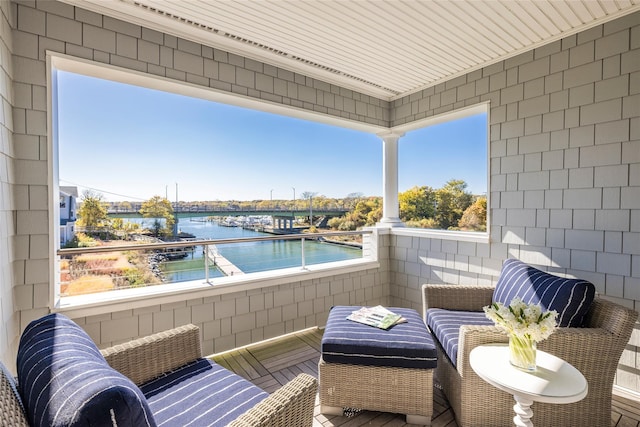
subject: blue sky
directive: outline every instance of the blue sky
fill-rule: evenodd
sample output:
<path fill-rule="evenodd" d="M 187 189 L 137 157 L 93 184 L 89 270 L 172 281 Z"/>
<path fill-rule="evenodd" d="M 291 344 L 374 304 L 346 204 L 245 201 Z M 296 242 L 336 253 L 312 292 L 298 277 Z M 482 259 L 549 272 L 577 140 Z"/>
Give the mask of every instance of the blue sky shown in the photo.
<path fill-rule="evenodd" d="M 178 198 L 185 201 L 279 199 L 292 199 L 295 191 L 298 199 L 305 191 L 339 199 L 353 193 L 375 196 L 382 196 L 382 141 L 375 135 L 343 128 L 286 117 L 64 72 L 58 73 L 60 184 L 98 190 L 108 201 L 145 200 L 155 195 L 167 195 L 173 202 L 178 184 Z M 473 193 L 486 193 L 486 116 L 480 115 L 411 132 L 399 140 L 399 188 L 403 191 L 416 185 L 442 186 L 449 178 L 464 179 Z"/>

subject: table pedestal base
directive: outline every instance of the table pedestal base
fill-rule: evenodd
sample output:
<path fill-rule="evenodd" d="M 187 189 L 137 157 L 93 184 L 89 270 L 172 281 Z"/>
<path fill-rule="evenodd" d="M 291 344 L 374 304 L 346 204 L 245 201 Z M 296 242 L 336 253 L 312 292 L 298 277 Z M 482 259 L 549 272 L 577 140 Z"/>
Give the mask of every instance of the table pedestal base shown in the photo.
<path fill-rule="evenodd" d="M 515 395 L 514 396 L 516 403 L 513 408 L 516 415 L 513 419 L 514 425 L 518 427 L 533 427 L 533 423 L 531 421 L 533 414 L 531 407 L 534 401 L 521 396 Z"/>

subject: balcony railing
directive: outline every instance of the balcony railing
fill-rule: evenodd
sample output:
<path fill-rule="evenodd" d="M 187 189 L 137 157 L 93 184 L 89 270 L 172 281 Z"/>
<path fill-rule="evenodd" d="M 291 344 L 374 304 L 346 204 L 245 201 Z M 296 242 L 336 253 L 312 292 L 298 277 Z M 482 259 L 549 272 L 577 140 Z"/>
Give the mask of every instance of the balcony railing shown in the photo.
<path fill-rule="evenodd" d="M 101 246 L 60 249 L 57 253 L 60 257 L 60 296 L 70 296 L 157 285 L 191 281 L 215 284 L 217 279 L 227 277 L 287 268 L 307 269 L 311 265 L 365 258 L 369 252 L 364 247 L 371 230 L 359 231 L 277 235 L 227 239 L 188 239 L 172 242 L 150 242 L 149 238 L 139 240 L 135 243 L 116 240 L 104 242 Z"/>

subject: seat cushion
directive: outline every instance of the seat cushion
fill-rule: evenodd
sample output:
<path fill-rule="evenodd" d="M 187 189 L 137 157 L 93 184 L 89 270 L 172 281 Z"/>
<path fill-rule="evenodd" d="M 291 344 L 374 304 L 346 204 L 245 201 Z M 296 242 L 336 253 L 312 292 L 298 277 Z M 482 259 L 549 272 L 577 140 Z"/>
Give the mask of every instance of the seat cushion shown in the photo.
<path fill-rule="evenodd" d="M 498 302 L 508 306 L 514 298 L 518 297 L 528 304 L 539 304 L 543 310 L 556 310 L 558 314 L 558 327 L 579 327 L 583 325 L 583 321 L 595 296 L 595 288 L 593 284 L 585 280 L 564 278 L 544 272 L 515 259 L 508 259 L 504 262 L 493 296 L 493 302 Z"/>
<path fill-rule="evenodd" d="M 347 316 L 361 307 L 349 306 L 336 306 L 331 309 L 321 344 L 323 360 L 328 363 L 340 363 L 360 365 L 431 369 L 435 368 L 437 361 L 436 349 L 432 338 L 419 314 L 414 310 L 403 308 L 389 308 L 394 312 L 403 316 L 408 322 L 395 325 L 389 329 L 385 330 L 348 320 Z"/>
<path fill-rule="evenodd" d="M 93 342 L 83 329 L 62 314 L 51 314 L 29 324 L 21 337 L 17 356 L 18 388 L 31 426 L 151 426 L 157 425 L 143 395 L 137 386 L 127 378 L 109 366 Z"/>
<path fill-rule="evenodd" d="M 484 312 L 456 311 L 437 308 L 427 309 L 426 318 L 427 325 L 444 350 L 446 354 L 453 366 L 457 366 L 458 341 L 459 341 L 460 326 L 465 325 L 493 325 L 493 321 L 487 318 Z"/>
<path fill-rule="evenodd" d="M 225 426 L 268 396 L 267 393 L 243 378 L 207 359 L 199 359 L 194 362 L 184 366 L 168 374 L 141 385 L 141 389 L 145 396 L 159 426 Z"/>

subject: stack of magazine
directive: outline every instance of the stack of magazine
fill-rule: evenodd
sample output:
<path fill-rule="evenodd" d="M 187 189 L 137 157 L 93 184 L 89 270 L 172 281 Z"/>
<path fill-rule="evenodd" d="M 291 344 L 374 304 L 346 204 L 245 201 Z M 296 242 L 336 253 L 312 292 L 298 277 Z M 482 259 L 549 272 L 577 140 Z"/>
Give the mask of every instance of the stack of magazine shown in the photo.
<path fill-rule="evenodd" d="M 407 320 L 400 315 L 395 313 L 380 305 L 373 307 L 363 307 L 358 310 L 352 312 L 347 318 L 349 320 L 376 327 L 382 329 L 388 329 L 397 324 L 406 322 Z"/>

